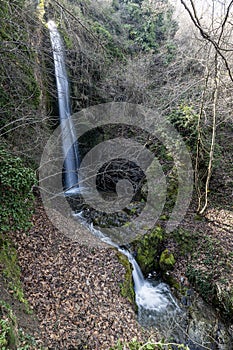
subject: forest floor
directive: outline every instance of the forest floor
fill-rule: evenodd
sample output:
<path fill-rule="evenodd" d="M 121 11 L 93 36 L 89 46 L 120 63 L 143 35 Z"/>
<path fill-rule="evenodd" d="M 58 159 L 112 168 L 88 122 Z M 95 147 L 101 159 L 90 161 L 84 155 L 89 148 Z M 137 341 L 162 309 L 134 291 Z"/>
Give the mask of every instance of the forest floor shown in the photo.
<path fill-rule="evenodd" d="M 32 218 L 33 226 L 27 233 L 17 232 L 12 233 L 12 239 L 17 248 L 18 259 L 22 274 L 22 282 L 25 294 L 38 321 L 34 321 L 29 316 L 29 322 L 34 323 L 34 327 L 28 327 L 25 321 L 25 315 L 18 314 L 22 328 L 33 333 L 36 339 L 50 349 L 64 350 L 69 349 L 92 349 L 104 350 L 116 344 L 119 339 L 123 341 L 130 341 L 134 338 L 141 340 L 148 338 L 148 333 L 137 322 L 134 307 L 128 300 L 121 295 L 121 286 L 124 282 L 125 270 L 118 259 L 115 249 L 109 248 L 96 248 L 78 244 L 62 234 L 50 223 L 39 200 Z"/>
<path fill-rule="evenodd" d="M 133 339 L 144 340 L 148 337 L 150 331 L 145 331 L 137 322 L 134 306 L 121 295 L 121 286 L 124 282 L 125 270 L 118 260 L 115 249 L 109 248 L 96 248 L 74 242 L 59 232 L 48 219 L 40 200 L 37 200 L 34 214 L 32 218 L 33 226 L 28 232 L 13 232 L 11 237 L 17 249 L 18 259 L 22 274 L 22 280 L 25 296 L 28 300 L 33 310 L 33 315 L 26 315 L 21 304 L 14 299 L 4 285 L 0 285 L 0 298 L 8 302 L 16 314 L 19 326 L 28 333 L 33 334 L 40 345 L 45 345 L 50 349 L 91 349 L 106 350 L 120 339 L 124 341 L 129 341 Z M 202 271 L 207 275 L 211 271 L 211 277 L 217 285 L 227 291 L 233 284 L 233 241 L 232 234 L 233 212 L 226 208 L 229 204 L 227 200 L 227 205 L 221 208 L 209 208 L 202 219 L 196 219 L 192 209 L 188 212 L 181 226 L 181 230 L 189 232 L 188 238 L 185 234 L 181 244 L 174 244 L 174 250 L 176 257 L 176 264 L 172 274 L 186 286 L 190 286 L 187 276 L 187 267 L 192 266 L 195 271 Z M 187 248 L 191 241 L 199 254 L 195 257 Z M 185 255 L 181 250 L 185 248 Z"/>

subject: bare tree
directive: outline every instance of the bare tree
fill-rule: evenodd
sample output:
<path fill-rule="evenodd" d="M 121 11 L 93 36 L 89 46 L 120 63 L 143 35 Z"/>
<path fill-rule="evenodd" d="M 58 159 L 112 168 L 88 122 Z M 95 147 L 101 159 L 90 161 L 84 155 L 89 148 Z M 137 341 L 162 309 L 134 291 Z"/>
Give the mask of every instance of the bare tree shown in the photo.
<path fill-rule="evenodd" d="M 228 95 L 230 90 L 232 91 L 233 76 L 232 73 L 232 58 L 233 48 L 231 40 L 232 28 L 232 11 L 233 1 L 225 1 L 222 9 L 223 13 L 216 15 L 213 1 L 212 6 L 211 17 L 203 21 L 198 14 L 198 10 L 193 0 L 180 0 L 189 15 L 194 25 L 199 30 L 199 43 L 206 46 L 205 82 L 203 88 L 199 111 L 198 122 L 198 136 L 196 152 L 195 173 L 195 183 L 199 199 L 198 210 L 201 214 L 206 210 L 208 203 L 209 186 L 214 164 L 216 147 L 216 137 L 219 126 L 230 118 L 231 113 L 228 107 L 231 105 Z M 202 177 L 200 169 L 201 165 L 201 154 L 203 148 L 208 155 L 206 174 Z M 206 123 L 213 130 L 208 135 L 209 142 L 203 142 L 206 139 L 205 128 Z M 201 185 L 203 178 L 206 183 L 203 189 Z"/>

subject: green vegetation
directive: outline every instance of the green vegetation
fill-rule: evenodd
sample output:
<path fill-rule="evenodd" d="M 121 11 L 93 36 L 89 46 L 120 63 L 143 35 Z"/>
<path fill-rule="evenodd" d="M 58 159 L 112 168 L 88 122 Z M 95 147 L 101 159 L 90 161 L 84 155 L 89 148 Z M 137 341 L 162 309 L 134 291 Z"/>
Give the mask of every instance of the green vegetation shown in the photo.
<path fill-rule="evenodd" d="M 113 37 L 109 30 L 103 26 L 103 25 L 98 22 L 94 22 L 94 23 L 92 26 L 93 31 L 97 34 L 99 39 L 101 40 L 101 42 L 104 46 L 107 52 L 110 56 L 111 57 L 117 58 L 121 60 L 124 59 L 124 55 L 123 51 L 116 42 L 115 42 Z"/>
<path fill-rule="evenodd" d="M 178 246 L 179 252 L 180 255 L 185 256 L 189 255 L 190 253 L 194 252 L 198 245 L 198 240 L 200 236 L 200 233 L 196 232 L 191 232 L 187 230 L 182 228 L 178 228 L 170 234 L 169 235 L 170 239 L 174 240 Z"/>
<path fill-rule="evenodd" d="M 117 251 L 117 256 L 119 260 L 119 261 L 125 268 L 125 274 L 124 281 L 120 284 L 121 292 L 122 296 L 126 298 L 136 307 L 135 302 L 135 298 L 134 287 L 132 277 L 132 267 L 128 260 L 126 256 L 118 252 Z"/>
<path fill-rule="evenodd" d="M 140 342 L 135 339 L 128 343 L 127 344 L 120 341 L 119 341 L 115 347 L 109 349 L 112 350 L 164 350 L 170 350 L 174 349 L 174 346 L 178 348 L 179 349 L 189 350 L 189 347 L 182 344 L 173 343 L 164 341 L 149 341 L 145 343 Z"/>
<path fill-rule="evenodd" d="M 160 226 L 156 226 L 152 231 L 145 235 L 139 238 L 132 243 L 132 247 L 133 249 L 136 253 L 136 259 L 143 273 L 146 275 L 150 272 L 154 270 L 157 270 L 159 266 L 158 257 L 160 255 L 161 249 L 161 244 L 163 240 L 163 236 L 164 234 L 163 230 Z"/>
<path fill-rule="evenodd" d="M 168 117 L 169 119 L 176 128 L 182 137 L 186 144 L 192 152 L 195 151 L 195 147 L 193 150 L 197 141 L 198 132 L 197 130 L 198 116 L 193 107 L 186 104 L 181 104 L 178 108 L 170 113 Z"/>
<path fill-rule="evenodd" d="M 0 223 L 1 231 L 4 232 L 11 230 L 25 229 L 31 226 L 29 222 L 33 207 L 33 202 L 32 187 L 36 182 L 35 173 L 29 168 L 24 166 L 23 161 L 18 157 L 14 156 L 2 146 L 0 148 L 0 183 L 1 181 L 0 193 L 1 201 L 0 206 L 1 216 Z"/>
<path fill-rule="evenodd" d="M 17 252 L 16 250 L 9 241 L 5 239 L 3 240 L 2 236 L 0 236 L 0 272 L 1 272 L 9 287 L 12 291 L 14 295 L 20 302 L 24 303 L 26 309 L 29 313 L 29 306 L 27 301 L 24 297 L 22 286 L 20 279 L 21 272 L 19 267 L 18 265 L 17 256 Z"/>
<path fill-rule="evenodd" d="M 221 310 L 222 316 L 228 320 L 232 320 L 233 310 L 233 287 L 230 285 L 233 261 L 231 254 L 223 250 L 219 241 L 209 236 L 204 237 L 199 234 L 198 251 L 193 250 L 188 263 L 186 274 L 189 280 L 195 287 L 202 297 L 208 302 L 214 305 Z"/>
<path fill-rule="evenodd" d="M 149 51 L 158 52 L 162 43 L 167 43 L 167 47 L 169 55 L 169 59 L 171 59 L 173 55 L 174 46 L 170 43 L 177 30 L 177 23 L 172 18 L 172 8 L 168 7 L 166 12 L 162 7 L 156 11 L 148 1 L 137 1 L 129 0 L 123 1 L 119 0 L 117 7 L 115 1 L 115 8 L 119 11 L 128 42 L 128 47 L 133 51 Z M 168 4 L 167 0 L 162 3 Z"/>
<path fill-rule="evenodd" d="M 41 350 L 43 349 L 39 346 L 34 338 L 28 334 L 25 333 L 22 329 L 18 328 L 17 319 L 9 304 L 5 303 L 4 301 L 0 300 L 0 350 L 9 350 L 13 349 L 22 350 Z"/>
<path fill-rule="evenodd" d="M 2 146 L 0 148 L 0 183 L 1 181 L 0 194 L 1 199 L 0 208 L 1 214 L 0 225 L 1 229 L 0 236 L 0 271 L 10 289 L 18 300 L 23 303 L 26 311 L 30 313 L 30 308 L 26 299 L 25 299 L 20 279 L 20 274 L 21 274 L 17 259 L 17 252 L 5 235 L 8 231 L 26 229 L 30 228 L 30 215 L 32 214 L 33 204 L 32 186 L 36 181 L 34 173 L 30 168 L 24 166 L 22 159 L 13 155 Z"/>

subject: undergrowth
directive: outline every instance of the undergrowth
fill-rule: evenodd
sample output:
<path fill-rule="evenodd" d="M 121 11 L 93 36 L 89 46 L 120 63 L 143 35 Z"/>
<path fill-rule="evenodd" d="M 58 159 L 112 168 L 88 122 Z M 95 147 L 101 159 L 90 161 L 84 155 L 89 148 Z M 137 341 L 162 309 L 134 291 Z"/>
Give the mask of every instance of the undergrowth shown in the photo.
<path fill-rule="evenodd" d="M 23 162 L 20 158 L 13 155 L 1 145 L 0 150 L 0 195 L 1 199 L 0 206 L 1 217 L 0 222 L 0 226 L 1 232 L 4 232 L 21 229 L 27 229 L 30 225 L 30 213 L 32 213 L 33 201 L 32 186 L 36 183 L 36 179 L 33 170 L 24 166 Z"/>
<path fill-rule="evenodd" d="M 132 341 L 128 343 L 124 343 L 120 341 L 119 340 L 115 347 L 109 349 L 112 350 L 171 350 L 175 347 L 178 349 L 189 350 L 189 347 L 182 344 L 173 343 L 164 341 L 162 340 L 157 342 L 153 341 L 149 341 L 143 344 L 144 343 L 139 342 L 135 339 L 132 340 Z"/>
<path fill-rule="evenodd" d="M 20 328 L 19 328 L 17 323 L 17 319 L 10 306 L 4 301 L 0 300 L 0 349 L 3 350 L 17 349 L 18 350 L 43 350 L 37 343 L 35 339 L 30 335 L 26 333 Z"/>

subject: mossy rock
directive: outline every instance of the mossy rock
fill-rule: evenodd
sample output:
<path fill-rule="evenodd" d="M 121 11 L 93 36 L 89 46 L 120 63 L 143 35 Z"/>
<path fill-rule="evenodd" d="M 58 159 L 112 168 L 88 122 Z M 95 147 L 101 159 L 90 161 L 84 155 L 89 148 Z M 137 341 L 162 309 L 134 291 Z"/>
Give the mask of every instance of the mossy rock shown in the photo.
<path fill-rule="evenodd" d="M 117 252 L 117 256 L 120 263 L 124 266 L 125 270 L 125 277 L 123 283 L 120 284 L 121 292 L 122 296 L 129 300 L 130 302 L 135 308 L 136 310 L 135 295 L 133 282 L 132 275 L 132 267 L 128 260 L 128 258 L 124 255 L 118 251 Z"/>
<path fill-rule="evenodd" d="M 165 272 L 173 269 L 175 263 L 175 259 L 173 254 L 168 251 L 168 249 L 165 249 L 162 253 L 159 260 L 159 265 L 162 271 Z"/>
<path fill-rule="evenodd" d="M 188 267 L 186 274 L 189 280 L 195 287 L 195 288 L 199 293 L 203 299 L 212 305 L 219 310 L 222 317 L 226 322 L 233 323 L 233 288 L 229 288 L 229 290 L 226 290 L 226 286 L 214 280 L 212 274 L 208 275 L 205 270 L 205 272 L 193 267 Z"/>
<path fill-rule="evenodd" d="M 149 233 L 139 238 L 132 243 L 132 248 L 136 253 L 136 259 L 144 275 L 146 275 L 151 272 L 159 269 L 159 257 L 161 252 L 162 246 L 163 237 L 164 233 L 162 227 L 158 226 Z"/>

